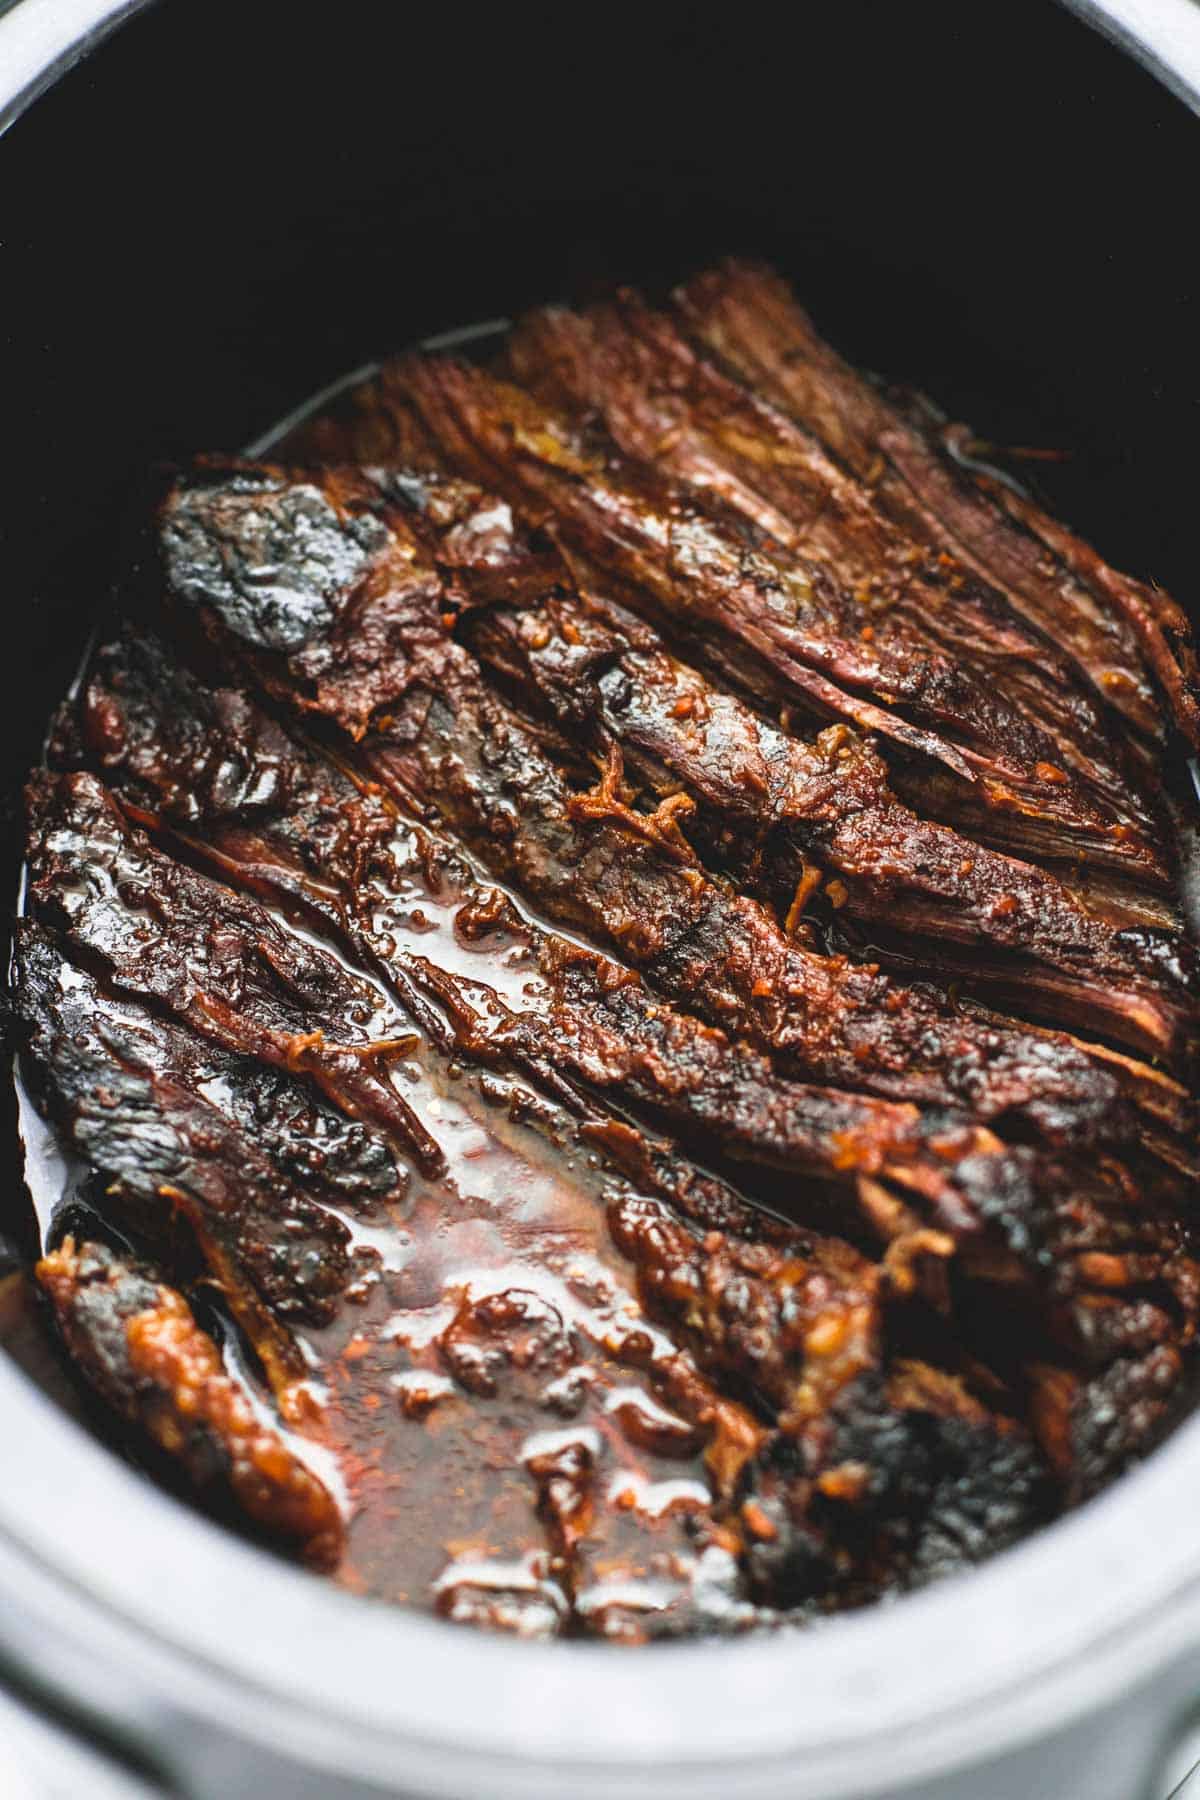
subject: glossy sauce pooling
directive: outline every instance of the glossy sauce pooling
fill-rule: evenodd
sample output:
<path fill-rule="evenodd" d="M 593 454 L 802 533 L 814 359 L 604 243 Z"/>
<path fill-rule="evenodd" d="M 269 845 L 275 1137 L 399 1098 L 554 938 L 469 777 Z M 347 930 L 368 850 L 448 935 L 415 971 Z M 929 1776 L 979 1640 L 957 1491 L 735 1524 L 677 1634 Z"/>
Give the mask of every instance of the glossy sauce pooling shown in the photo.
<path fill-rule="evenodd" d="M 713 1521 L 718 1497 L 707 1454 L 724 1434 L 753 1443 L 760 1427 L 735 1404 L 718 1397 L 669 1335 L 644 1313 L 633 1266 L 614 1245 L 605 1211 L 615 1178 L 567 1117 L 517 1078 L 470 1071 L 426 1041 L 419 1054 L 391 1063 L 390 1078 L 446 1156 L 446 1175 L 433 1181 L 408 1168 L 402 1196 L 358 1217 L 343 1213 L 354 1243 L 356 1275 L 330 1328 L 301 1334 L 315 1371 L 306 1388 L 317 1409 L 298 1403 L 296 1428 L 332 1450 L 344 1484 L 350 1529 L 338 1578 L 357 1590 L 532 1634 L 569 1629 L 630 1637 L 744 1625 L 768 1616 L 747 1602 L 736 1562 L 737 1534 Z M 420 825 L 397 818 L 387 848 L 388 883 L 375 890 L 369 930 L 382 958 L 419 956 L 460 981 L 457 999 L 487 1022 L 537 1007 L 547 987 L 532 959 L 526 910 L 489 883 L 484 892 L 509 903 L 482 921 L 464 915 L 464 896 L 478 904 L 477 871 Z M 413 1025 L 376 981 L 380 1005 L 368 1028 L 372 1038 L 401 1038 Z"/>
<path fill-rule="evenodd" d="M 519 1122 L 522 1104 L 545 1108 L 517 1084 L 464 1075 L 431 1055 L 397 1064 L 393 1079 L 447 1154 L 447 1175 L 438 1181 L 413 1180 L 407 1196 L 352 1227 L 357 1274 L 331 1327 L 301 1334 L 313 1362 L 314 1418 L 298 1403 L 296 1429 L 334 1450 L 345 1485 L 350 1527 L 339 1579 L 358 1590 L 421 1604 L 432 1594 L 440 1610 L 533 1632 L 562 1629 L 575 1609 L 605 1631 L 641 1635 L 694 1614 L 696 1624 L 736 1617 L 736 1565 L 712 1520 L 713 1488 L 704 1457 L 712 1420 L 686 1416 L 663 1394 L 681 1354 L 644 1315 L 632 1270 L 608 1236 L 599 1159 Z"/>

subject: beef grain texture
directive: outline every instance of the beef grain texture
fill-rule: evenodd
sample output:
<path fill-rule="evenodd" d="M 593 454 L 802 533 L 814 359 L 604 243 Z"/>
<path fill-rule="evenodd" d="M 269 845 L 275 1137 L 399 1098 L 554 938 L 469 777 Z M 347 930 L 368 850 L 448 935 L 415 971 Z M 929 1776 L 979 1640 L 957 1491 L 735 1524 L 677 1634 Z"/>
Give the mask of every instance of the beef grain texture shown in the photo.
<path fill-rule="evenodd" d="M 28 787 L 27 916 L 18 923 L 12 1006 L 32 1091 L 81 1175 L 35 1275 L 61 1344 L 116 1436 L 219 1516 L 355 1589 L 517 1635 L 648 1639 L 770 1628 L 897 1594 L 983 1557 L 1096 1491 L 1171 1428 L 1190 1396 L 1200 1293 L 1193 1215 L 1198 975 L 1181 916 L 1165 771 L 1170 731 L 1197 742 L 1196 661 L 1180 610 L 973 465 L 970 433 L 850 369 L 769 271 L 728 263 L 656 305 L 627 290 L 581 311 L 541 308 L 514 329 L 498 368 L 409 355 L 298 435 L 286 465 L 209 458 L 165 480 L 138 571 L 137 618 L 96 651 Z"/>
<path fill-rule="evenodd" d="M 593 789 L 574 793 L 552 751 L 486 684 L 476 661 L 451 634 L 458 595 L 476 599 L 461 560 L 440 573 L 440 489 L 408 484 L 409 505 L 370 509 L 350 480 L 324 475 L 326 509 L 357 542 L 367 516 L 376 537 L 368 569 L 351 585 L 326 588 L 325 609 L 297 650 L 264 651 L 261 631 L 239 629 L 259 587 L 236 499 L 256 479 L 256 522 L 295 488 L 315 492 L 318 478 L 284 471 L 208 471 L 175 487 L 161 517 L 165 565 L 172 595 L 239 640 L 268 691 L 363 738 L 372 714 L 378 729 L 367 737 L 363 756 L 376 777 L 441 812 L 501 877 L 529 890 L 561 923 L 601 937 L 654 984 L 730 1032 L 777 1053 L 811 1079 L 865 1090 L 886 1098 L 971 1107 L 985 1121 L 1014 1115 L 1056 1142 L 1082 1142 L 1128 1131 L 1114 1077 L 1061 1035 L 1028 1033 L 1016 1024 L 981 1022 L 940 1002 L 928 988 L 897 989 L 876 967 L 815 955 L 785 933 L 765 907 L 707 876 L 679 827 L 679 805 L 669 800 L 647 815 L 628 805 L 619 759 L 610 756 Z M 240 572 L 237 602 L 205 572 L 213 566 Z"/>

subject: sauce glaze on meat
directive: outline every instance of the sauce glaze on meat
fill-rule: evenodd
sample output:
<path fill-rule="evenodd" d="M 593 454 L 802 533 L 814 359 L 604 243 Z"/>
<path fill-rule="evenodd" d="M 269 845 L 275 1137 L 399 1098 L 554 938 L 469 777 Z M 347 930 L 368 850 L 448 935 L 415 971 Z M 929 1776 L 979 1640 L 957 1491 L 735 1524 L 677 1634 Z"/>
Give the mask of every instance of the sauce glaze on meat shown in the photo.
<path fill-rule="evenodd" d="M 1180 911 L 1173 758 L 1200 738 L 1196 665 L 1183 613 L 1161 590 L 1118 573 L 1031 502 L 963 461 L 961 428 L 864 380 L 828 347 L 773 273 L 732 263 L 694 280 L 659 310 L 629 292 L 581 313 L 550 307 L 519 323 L 494 368 L 440 356 L 402 356 L 336 410 L 300 428 L 274 464 L 208 457 L 166 481 L 122 589 L 127 616 L 94 653 L 28 787 L 28 905 L 18 928 L 12 993 L 31 1087 L 83 1175 L 35 1276 L 70 1362 L 121 1441 L 223 1518 L 357 1590 L 522 1634 L 647 1638 L 763 1627 L 864 1603 L 975 1561 L 1091 1494 L 1152 1445 L 1188 1403 L 1200 1289 L 1193 1229 L 1197 963 Z"/>

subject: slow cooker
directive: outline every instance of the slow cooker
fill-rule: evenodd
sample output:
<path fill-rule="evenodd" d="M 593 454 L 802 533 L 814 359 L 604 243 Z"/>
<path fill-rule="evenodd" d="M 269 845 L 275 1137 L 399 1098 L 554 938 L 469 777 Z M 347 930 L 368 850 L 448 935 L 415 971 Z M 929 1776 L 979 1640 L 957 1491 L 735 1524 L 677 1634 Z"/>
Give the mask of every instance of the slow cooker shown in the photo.
<path fill-rule="evenodd" d="M 1154 575 L 1186 600 L 1195 591 L 1195 445 L 1200 426 L 1196 197 L 1200 159 L 1200 11 L 1187 0 L 1115 0 L 1063 10 L 1051 0 L 780 8 L 420 9 L 354 0 L 311 12 L 270 0 L 18 0 L 0 18 L 0 374 L 7 651 L 0 659 L 4 874 L 15 890 L 18 787 L 110 580 L 124 500 L 150 462 L 253 440 L 304 397 L 387 348 L 624 277 L 654 284 L 729 249 L 769 256 L 856 359 L 917 382 L 997 442 L 1069 446 L 1054 502 L 1117 563 Z M 5 1354 L 0 1358 L 0 1794 L 244 1796 L 574 1796 L 704 1800 L 1161 1800 L 1187 1774 L 1191 1718 L 1200 1696 L 1200 1418 L 1087 1508 L 973 1573 L 898 1603 L 778 1638 L 642 1648 L 502 1642 L 338 1593 L 212 1527 L 101 1447 Z M 12 1176 L 1 1228 L 10 1265 L 31 1249 L 12 1102 L 1 1125 Z"/>

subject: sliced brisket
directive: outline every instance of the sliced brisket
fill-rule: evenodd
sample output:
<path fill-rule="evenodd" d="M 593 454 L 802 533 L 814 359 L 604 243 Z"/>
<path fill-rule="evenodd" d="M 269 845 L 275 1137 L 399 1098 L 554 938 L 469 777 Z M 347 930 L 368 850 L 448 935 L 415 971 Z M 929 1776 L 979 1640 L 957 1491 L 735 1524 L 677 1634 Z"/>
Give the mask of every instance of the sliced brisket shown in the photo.
<path fill-rule="evenodd" d="M 1166 697 L 1175 723 L 1193 744 L 1200 743 L 1200 704 L 1190 628 L 1180 607 L 1159 589 L 1114 571 L 1089 547 L 1028 501 L 996 482 L 979 478 L 941 442 L 844 362 L 818 334 L 784 282 L 768 270 L 732 262 L 689 283 L 677 296 L 689 328 L 740 377 L 812 430 L 844 465 L 869 484 L 882 505 L 913 537 L 937 551 L 946 549 L 1005 594 L 1013 606 L 1073 660 L 1100 698 L 1152 740 L 1162 732 L 1155 683 Z"/>

